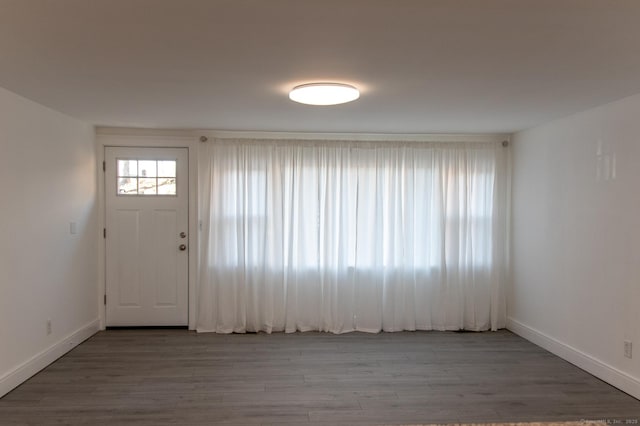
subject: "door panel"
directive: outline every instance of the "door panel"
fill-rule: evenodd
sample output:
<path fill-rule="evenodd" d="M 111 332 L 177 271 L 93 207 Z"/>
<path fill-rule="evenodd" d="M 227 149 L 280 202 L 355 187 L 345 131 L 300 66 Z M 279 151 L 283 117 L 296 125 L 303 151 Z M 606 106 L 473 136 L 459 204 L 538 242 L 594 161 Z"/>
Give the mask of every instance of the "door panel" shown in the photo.
<path fill-rule="evenodd" d="M 109 283 L 117 287 L 117 299 L 112 301 L 120 306 L 133 306 L 138 307 L 141 305 L 140 282 L 139 245 L 139 211 L 131 210 L 115 210 L 117 226 L 110 227 L 117 234 L 113 237 L 117 240 L 112 243 L 116 245 L 116 250 L 111 252 L 117 257 L 113 260 L 117 266 L 116 273 L 113 278 Z"/>
<path fill-rule="evenodd" d="M 174 249 L 177 234 L 179 234 L 177 219 L 177 213 L 174 211 L 157 210 L 153 212 L 154 218 L 153 222 L 154 228 L 155 247 L 158 247 L 155 251 L 154 262 L 155 279 L 157 283 L 156 290 L 157 291 L 155 299 L 158 306 L 174 306 L 178 304 L 178 292 L 179 282 L 177 274 L 180 252 Z"/>
<path fill-rule="evenodd" d="M 114 326 L 188 325 L 188 153 L 186 148 L 140 148 L 106 147 L 105 152 L 106 244 L 106 325 Z"/>

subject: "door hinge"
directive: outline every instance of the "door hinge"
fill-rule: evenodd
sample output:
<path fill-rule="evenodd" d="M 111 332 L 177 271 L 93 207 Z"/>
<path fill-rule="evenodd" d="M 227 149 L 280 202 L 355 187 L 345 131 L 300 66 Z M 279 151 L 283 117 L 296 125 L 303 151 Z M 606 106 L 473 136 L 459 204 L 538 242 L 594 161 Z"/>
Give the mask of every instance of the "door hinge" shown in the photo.
<path fill-rule="evenodd" d="M 103 172 L 106 171 L 106 161 L 103 161 L 102 164 Z"/>
<path fill-rule="evenodd" d="M 106 228 L 103 228 L 103 238 L 106 239 Z"/>
<path fill-rule="evenodd" d="M 107 303 L 107 296 L 108 295 L 104 294 L 104 305 L 108 304 Z"/>

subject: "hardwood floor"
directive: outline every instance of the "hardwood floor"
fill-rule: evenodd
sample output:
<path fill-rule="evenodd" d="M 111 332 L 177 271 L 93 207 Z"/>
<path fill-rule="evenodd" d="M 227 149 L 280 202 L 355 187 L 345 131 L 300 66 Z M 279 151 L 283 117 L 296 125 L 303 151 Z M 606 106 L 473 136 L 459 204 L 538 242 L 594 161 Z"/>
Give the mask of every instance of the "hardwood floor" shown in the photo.
<path fill-rule="evenodd" d="M 542 349 L 507 331 L 479 333 L 413 332 L 371 334 L 355 333 L 336 335 L 321 333 L 222 335 L 193 333 L 183 330 L 111 330 L 97 334 L 0 400 L 0 425 L 26 424 L 157 425 L 167 424 L 316 425 L 338 425 L 545 421 L 613 419 L 637 421 L 640 414 L 640 402 Z"/>

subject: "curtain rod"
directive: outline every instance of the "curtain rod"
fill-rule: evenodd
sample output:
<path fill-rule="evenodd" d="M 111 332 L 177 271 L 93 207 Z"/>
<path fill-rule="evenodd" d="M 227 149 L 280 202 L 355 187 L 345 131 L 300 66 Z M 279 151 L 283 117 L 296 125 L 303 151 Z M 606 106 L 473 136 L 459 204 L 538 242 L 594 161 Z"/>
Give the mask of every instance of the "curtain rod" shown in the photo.
<path fill-rule="evenodd" d="M 120 127 L 96 127 L 96 135 L 105 135 L 150 136 L 200 137 L 204 136 L 210 139 L 215 138 L 242 139 L 246 138 L 253 139 L 287 139 L 310 140 L 330 140 L 363 141 L 447 142 L 497 142 L 510 141 L 512 134 L 498 133 L 481 133 L 477 134 L 467 133 L 458 134 L 454 133 L 444 133 L 406 134 L 392 133 L 388 134 L 382 133 L 333 133 L 311 132 L 278 132 L 256 131 L 235 131 L 203 129 L 183 130 L 175 129 L 124 128 Z"/>

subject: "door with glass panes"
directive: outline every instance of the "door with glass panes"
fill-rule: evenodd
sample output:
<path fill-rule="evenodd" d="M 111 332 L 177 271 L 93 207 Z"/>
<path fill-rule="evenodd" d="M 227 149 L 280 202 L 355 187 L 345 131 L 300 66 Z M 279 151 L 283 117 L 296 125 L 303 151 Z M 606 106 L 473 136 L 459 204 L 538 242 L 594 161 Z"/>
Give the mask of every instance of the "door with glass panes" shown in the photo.
<path fill-rule="evenodd" d="M 106 251 L 106 326 L 179 326 L 188 324 L 188 152 L 186 148 L 151 148 L 105 147 Z"/>

